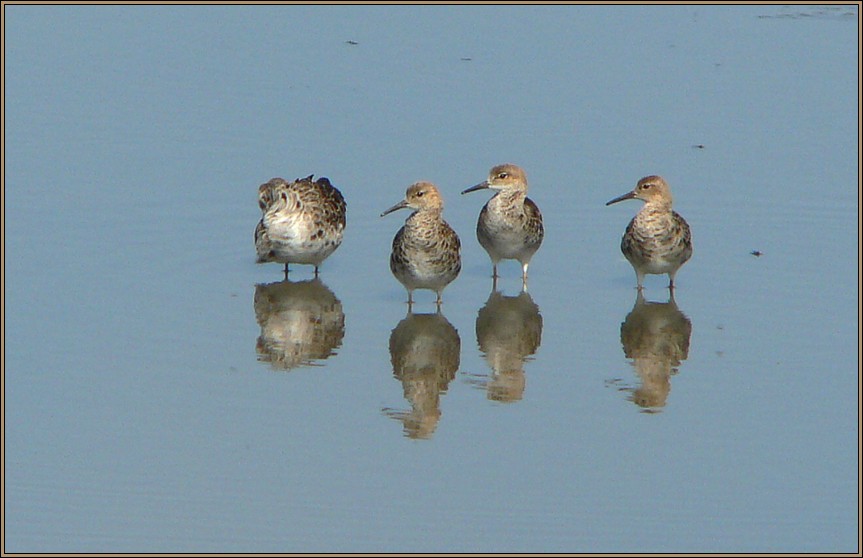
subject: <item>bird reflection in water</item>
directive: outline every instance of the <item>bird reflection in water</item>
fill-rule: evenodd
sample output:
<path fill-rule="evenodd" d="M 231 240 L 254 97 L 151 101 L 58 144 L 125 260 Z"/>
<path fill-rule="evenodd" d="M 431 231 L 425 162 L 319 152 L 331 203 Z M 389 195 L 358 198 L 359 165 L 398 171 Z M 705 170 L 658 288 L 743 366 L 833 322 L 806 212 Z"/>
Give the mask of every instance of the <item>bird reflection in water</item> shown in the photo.
<path fill-rule="evenodd" d="M 293 282 L 288 280 L 256 286 L 254 300 L 256 318 L 261 330 L 256 346 L 259 361 L 268 363 L 275 369 L 291 369 L 303 365 L 313 365 L 315 360 L 323 360 L 334 354 L 343 341 L 345 327 L 345 317 L 341 302 L 318 277 L 312 280 Z"/>
<path fill-rule="evenodd" d="M 440 311 L 429 314 L 415 314 L 410 311 L 391 332 L 389 347 L 394 376 L 402 382 L 404 396 L 411 406 L 409 411 L 387 408 L 382 409 L 383 413 L 402 422 L 405 436 L 415 439 L 428 439 L 434 434 L 440 418 L 440 397 L 447 389 L 460 365 L 460 338 L 458 332 Z"/>
<path fill-rule="evenodd" d="M 493 290 L 484 306 L 479 310 L 476 321 L 476 333 L 478 345 L 492 371 L 491 376 L 475 375 L 468 381 L 478 387 L 486 389 L 488 399 L 501 402 L 515 402 L 523 398 L 526 383 L 524 364 L 540 347 L 543 323 L 538 307 L 525 289 L 517 296 L 505 296 L 499 291 Z"/>
<path fill-rule="evenodd" d="M 631 392 L 629 399 L 648 413 L 655 413 L 665 406 L 671 387 L 670 377 L 678 373 L 678 368 L 688 355 L 692 327 L 689 319 L 678 309 L 672 292 L 668 302 L 663 303 L 646 301 L 639 289 L 635 305 L 621 326 L 621 341 L 625 356 L 632 359 L 632 364 L 641 384 L 638 388 L 626 387 L 620 389 Z"/>

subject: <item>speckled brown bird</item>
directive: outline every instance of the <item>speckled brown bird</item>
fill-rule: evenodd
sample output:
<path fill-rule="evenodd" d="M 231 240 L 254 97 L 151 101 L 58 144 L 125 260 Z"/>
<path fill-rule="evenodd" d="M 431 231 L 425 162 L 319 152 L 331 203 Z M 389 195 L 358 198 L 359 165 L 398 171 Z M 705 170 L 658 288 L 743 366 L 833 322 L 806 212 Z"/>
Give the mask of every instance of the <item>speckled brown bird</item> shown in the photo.
<path fill-rule="evenodd" d="M 443 289 L 457 277 L 461 269 L 460 242 L 458 235 L 442 217 L 443 201 L 436 186 L 429 182 L 417 182 L 407 189 L 405 199 L 383 212 L 382 217 L 399 209 L 410 208 L 414 210 L 394 237 L 390 261 L 390 268 L 393 274 L 408 290 L 408 303 L 413 304 L 412 294 L 415 289 L 428 289 L 437 292 L 437 305 L 441 304 Z"/>
<path fill-rule="evenodd" d="M 659 176 L 653 175 L 640 179 L 633 191 L 608 201 L 607 205 L 630 199 L 641 199 L 645 204 L 627 226 L 621 242 L 621 251 L 634 268 L 637 278 L 637 288 L 642 290 L 644 275 L 649 274 L 669 274 L 669 288 L 673 289 L 675 276 L 679 270 L 691 257 L 693 250 L 690 227 L 683 217 L 672 209 L 672 197 L 670 189 L 665 180 Z"/>
<path fill-rule="evenodd" d="M 480 212 L 476 230 L 478 241 L 488 253 L 493 263 L 493 276 L 495 283 L 498 277 L 497 266 L 502 259 L 514 259 L 519 261 L 522 267 L 523 288 L 527 286 L 528 267 L 532 257 L 537 252 L 544 238 L 544 230 L 541 212 L 535 203 L 527 196 L 528 185 L 525 171 L 514 164 L 503 164 L 494 167 L 490 170 L 487 180 L 464 190 L 462 194 L 484 189 L 490 189 L 498 191 L 485 205 Z"/>
<path fill-rule="evenodd" d="M 341 192 L 324 177 L 314 180 L 312 175 L 289 183 L 281 178 L 274 178 L 259 187 L 259 205 L 263 214 L 255 230 L 255 243 L 258 263 L 271 262 L 284 263 L 287 277 L 290 263 L 314 265 L 316 277 L 320 264 L 340 246 L 346 224 L 346 204 Z"/>

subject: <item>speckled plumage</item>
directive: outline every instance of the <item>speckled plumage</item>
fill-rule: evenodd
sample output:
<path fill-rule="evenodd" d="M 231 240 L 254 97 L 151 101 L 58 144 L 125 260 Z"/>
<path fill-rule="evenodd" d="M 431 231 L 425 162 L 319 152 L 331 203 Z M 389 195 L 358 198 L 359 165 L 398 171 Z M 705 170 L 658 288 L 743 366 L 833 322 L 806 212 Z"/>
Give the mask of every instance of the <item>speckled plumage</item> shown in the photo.
<path fill-rule="evenodd" d="M 690 259 L 693 251 L 690 227 L 683 217 L 672 209 L 672 198 L 669 186 L 660 176 L 648 176 L 640 180 L 633 191 L 609 201 L 606 205 L 629 199 L 640 199 L 646 203 L 627 226 L 621 242 L 621 251 L 633 267 L 637 276 L 637 285 L 639 289 L 643 288 L 643 279 L 646 274 L 669 274 L 669 288 L 674 288 L 674 278 L 680 267 Z"/>
<path fill-rule="evenodd" d="M 341 243 L 346 222 L 346 203 L 341 193 L 325 176 L 313 181 L 313 175 L 289 183 L 281 178 L 274 178 L 259 187 L 259 205 L 263 214 L 255 230 L 255 246 L 259 263 L 268 262 L 284 263 L 287 276 L 289 263 L 314 265 L 316 274 L 321 263 L 335 251 Z"/>
<path fill-rule="evenodd" d="M 525 172 L 518 166 L 511 164 L 503 164 L 492 168 L 486 181 L 464 190 L 462 194 L 483 189 L 497 190 L 496 194 L 485 204 L 480 213 L 477 224 L 477 237 L 479 242 L 488 253 L 493 263 L 493 275 L 495 282 L 498 276 L 497 265 L 502 259 L 515 259 L 521 263 L 523 284 L 526 287 L 528 267 L 531 259 L 541 245 L 544 235 L 544 230 L 541 212 L 535 203 L 526 196 L 528 188 Z"/>
<path fill-rule="evenodd" d="M 443 201 L 437 188 L 429 182 L 417 182 L 407 189 L 405 199 L 383 212 L 381 217 L 402 208 L 410 208 L 415 210 L 407 219 L 404 226 L 398 231 L 393 240 L 390 262 L 390 268 L 393 274 L 408 290 L 408 303 L 413 304 L 412 294 L 415 289 L 428 289 L 437 292 L 437 303 L 441 304 L 441 295 L 444 288 L 457 277 L 461 269 L 460 242 L 458 235 L 442 217 Z"/>

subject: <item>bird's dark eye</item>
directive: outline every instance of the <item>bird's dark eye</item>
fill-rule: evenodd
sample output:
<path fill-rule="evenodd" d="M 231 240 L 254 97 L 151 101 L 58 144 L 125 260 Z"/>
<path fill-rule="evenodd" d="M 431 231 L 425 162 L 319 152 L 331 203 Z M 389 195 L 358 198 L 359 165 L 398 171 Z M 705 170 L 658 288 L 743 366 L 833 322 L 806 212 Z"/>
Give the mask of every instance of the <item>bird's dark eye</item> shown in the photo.
<path fill-rule="evenodd" d="M 508 177 L 510 175 L 506 172 L 502 172 L 497 175 L 498 180 L 499 179 L 504 179 Z"/>
<path fill-rule="evenodd" d="M 650 183 L 646 183 L 641 186 L 641 189 L 645 190 L 650 188 L 653 185 Z"/>
<path fill-rule="evenodd" d="M 417 197 L 421 197 L 426 193 L 423 191 L 418 191 L 416 194 Z"/>

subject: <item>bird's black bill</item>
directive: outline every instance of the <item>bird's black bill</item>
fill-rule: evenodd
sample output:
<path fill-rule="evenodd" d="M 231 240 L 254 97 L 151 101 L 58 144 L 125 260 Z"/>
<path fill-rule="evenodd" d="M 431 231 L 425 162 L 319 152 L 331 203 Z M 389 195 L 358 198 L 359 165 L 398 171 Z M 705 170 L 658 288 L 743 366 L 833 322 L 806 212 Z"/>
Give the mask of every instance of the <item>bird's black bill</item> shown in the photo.
<path fill-rule="evenodd" d="M 483 189 L 488 189 L 489 185 L 487 181 L 481 183 L 468 188 L 462 191 L 461 194 L 464 194 L 472 192 Z"/>
<path fill-rule="evenodd" d="M 630 199 L 633 199 L 635 196 L 634 192 L 630 192 L 628 193 L 620 196 L 609 201 L 605 204 L 607 206 L 623 201 Z"/>
<path fill-rule="evenodd" d="M 393 206 L 381 213 L 380 217 L 382 217 L 388 214 L 403 208 L 407 207 L 407 201 L 404 200 Z"/>

